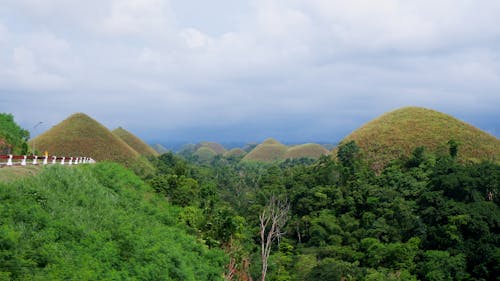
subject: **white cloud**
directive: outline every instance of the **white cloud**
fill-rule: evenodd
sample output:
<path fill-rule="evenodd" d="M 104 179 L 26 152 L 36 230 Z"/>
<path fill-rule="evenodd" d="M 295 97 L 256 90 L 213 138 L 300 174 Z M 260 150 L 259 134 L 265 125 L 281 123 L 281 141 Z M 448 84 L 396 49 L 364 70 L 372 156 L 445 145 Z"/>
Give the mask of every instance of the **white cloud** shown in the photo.
<path fill-rule="evenodd" d="M 133 116 L 150 124 L 164 119 L 159 125 L 194 125 L 200 122 L 222 123 L 293 115 L 310 119 L 327 118 L 336 107 L 337 117 L 356 118 L 359 112 L 380 111 L 408 104 L 446 108 L 453 98 L 453 106 L 485 108 L 500 106 L 498 95 L 500 71 L 500 20 L 496 15 L 500 8 L 500 2 L 493 0 L 472 1 L 468 0 L 419 1 L 415 2 L 396 0 L 365 1 L 319 0 L 249 0 L 251 9 L 238 10 L 238 17 L 232 17 L 233 24 L 211 26 L 211 21 L 191 23 L 178 19 L 173 3 L 180 0 L 44 0 L 5 0 L 4 7 L 13 16 L 0 19 L 0 81 L 3 87 L 33 95 L 45 90 L 56 90 L 63 93 L 58 97 L 79 111 L 85 110 L 114 112 L 117 116 L 122 108 L 135 112 Z M 203 15 L 207 19 L 232 12 L 222 5 L 210 9 L 211 16 Z M 196 13 L 207 13 L 194 8 L 190 18 L 196 18 Z"/>
<path fill-rule="evenodd" d="M 181 30 L 180 35 L 180 36 L 184 41 L 186 45 L 189 49 L 194 49 L 198 48 L 207 47 L 212 44 L 212 39 L 198 30 L 193 28 L 189 28 Z"/>
<path fill-rule="evenodd" d="M 12 68 L 5 70 L 6 80 L 3 82 L 8 85 L 13 83 L 12 87 L 16 88 L 25 89 L 37 92 L 41 90 L 45 90 L 58 89 L 65 86 L 67 81 L 61 76 L 57 74 L 44 71 L 40 66 L 32 50 L 24 46 L 21 46 L 14 48 L 12 56 Z"/>
<path fill-rule="evenodd" d="M 172 28 L 173 20 L 168 12 L 168 2 L 160 0 L 112 0 L 110 4 L 110 10 L 109 14 L 101 23 L 104 31 L 115 34 L 122 35 L 130 35 L 153 34 L 158 35 L 164 31 Z"/>

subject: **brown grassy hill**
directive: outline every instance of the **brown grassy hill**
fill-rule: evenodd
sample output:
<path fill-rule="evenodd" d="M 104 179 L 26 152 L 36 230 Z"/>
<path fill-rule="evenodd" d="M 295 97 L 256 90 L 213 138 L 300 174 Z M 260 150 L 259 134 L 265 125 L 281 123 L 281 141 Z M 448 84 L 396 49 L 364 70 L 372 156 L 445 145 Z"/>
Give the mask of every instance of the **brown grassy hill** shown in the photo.
<path fill-rule="evenodd" d="M 30 142 L 35 142 L 36 146 L 39 151 L 48 151 L 50 155 L 71 156 L 84 156 L 91 157 L 98 161 L 108 160 L 124 164 L 130 167 L 136 165 L 139 160 L 139 154 L 122 140 L 112 133 L 108 129 L 92 118 L 82 113 L 76 113 L 37 137 Z"/>
<path fill-rule="evenodd" d="M 228 151 L 223 147 L 223 146 L 218 143 L 214 142 L 202 142 L 197 145 L 196 149 L 198 149 L 202 147 L 206 147 L 209 148 L 218 154 L 223 154 Z"/>
<path fill-rule="evenodd" d="M 234 148 L 228 151 L 223 155 L 226 157 L 237 157 L 242 156 L 246 154 L 246 151 L 240 148 Z"/>
<path fill-rule="evenodd" d="M 287 151 L 288 147 L 273 139 L 268 139 L 257 146 L 244 157 L 242 160 L 247 161 L 270 162 L 282 160 L 284 155 Z"/>
<path fill-rule="evenodd" d="M 316 159 L 322 156 L 322 155 L 326 155 L 330 152 L 324 147 L 318 144 L 310 143 L 306 144 L 304 144 L 291 147 L 287 150 L 283 157 L 283 158 L 287 159 L 306 158 L 312 158 Z"/>
<path fill-rule="evenodd" d="M 216 155 L 218 155 L 216 151 L 207 146 L 202 146 L 195 151 L 194 155 L 198 157 L 199 160 L 204 161 L 209 161 L 213 159 Z"/>
<path fill-rule="evenodd" d="M 130 132 L 126 130 L 121 127 L 120 127 L 116 129 L 111 132 L 121 139 L 126 143 L 132 148 L 140 154 L 144 156 L 157 156 L 160 154 L 139 138 Z"/>
<path fill-rule="evenodd" d="M 154 144 L 152 147 L 154 150 L 160 154 L 163 154 L 168 152 L 169 150 L 162 145 L 160 144 Z"/>
<path fill-rule="evenodd" d="M 378 170 L 390 161 L 403 156 L 408 156 L 417 146 L 425 146 L 427 150 L 441 154 L 448 154 L 448 140 L 456 140 L 459 144 L 458 159 L 477 161 L 485 159 L 500 161 L 500 140 L 493 136 L 451 116 L 434 110 L 416 107 L 405 107 L 385 114 L 369 122 L 346 137 L 341 143 L 345 143 L 351 140 L 355 141 L 364 151 L 366 158 L 374 169 Z"/>

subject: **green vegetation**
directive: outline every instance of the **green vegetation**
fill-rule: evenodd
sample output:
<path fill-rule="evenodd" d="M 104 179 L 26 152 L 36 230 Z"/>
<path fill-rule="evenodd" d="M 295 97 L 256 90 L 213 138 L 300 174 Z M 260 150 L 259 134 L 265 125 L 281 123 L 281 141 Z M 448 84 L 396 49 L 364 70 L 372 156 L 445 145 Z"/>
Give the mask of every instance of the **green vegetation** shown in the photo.
<path fill-rule="evenodd" d="M 308 143 L 309 144 L 304 144 L 291 147 L 287 150 L 283 157 L 286 159 L 290 159 L 309 158 L 317 159 L 321 157 L 322 156 L 329 154 L 328 150 L 322 146 L 318 144 Z"/>
<path fill-rule="evenodd" d="M 119 137 L 122 140 L 141 155 L 146 156 L 158 156 L 159 154 L 158 152 L 139 138 L 133 134 L 126 130 L 121 127 L 118 128 L 112 131 L 112 133 Z"/>
<path fill-rule="evenodd" d="M 82 113 L 78 113 L 72 115 L 65 120 L 35 138 L 32 142 L 36 142 L 36 147 L 41 151 L 47 151 L 52 155 L 77 156 L 84 156 L 91 157 L 98 161 L 111 161 L 123 164 L 133 169 L 140 174 L 144 175 L 148 175 L 152 173 L 152 167 L 145 158 L 141 157 L 137 151 L 136 151 L 102 125 L 95 120 Z"/>
<path fill-rule="evenodd" d="M 150 183 L 171 202 L 188 209 L 184 214 L 185 221 L 202 240 L 213 247 L 222 247 L 231 258 L 227 266 L 233 280 L 257 280 L 261 275 L 262 261 L 260 252 L 259 215 L 273 197 L 289 203 L 288 221 L 280 241 L 272 246 L 268 262 L 266 280 L 493 280 L 500 274 L 498 250 L 500 246 L 500 166 L 494 162 L 462 163 L 456 157 L 453 142 L 449 143 L 448 155 L 437 155 L 419 146 L 409 156 L 397 159 L 387 165 L 377 174 L 367 165 L 366 154 L 353 140 L 339 147 L 336 159 L 324 156 L 315 161 L 290 160 L 270 163 L 240 161 L 236 159 L 216 157 L 209 162 L 200 163 L 191 158 L 184 160 L 173 154 L 162 155 L 157 162 L 159 174 Z"/>
<path fill-rule="evenodd" d="M 18 166 L 6 167 L 0 168 L 0 182 L 8 182 L 19 179 L 19 178 L 31 176 L 37 174 L 40 170 L 40 166 L 27 165 L 29 166 Z"/>
<path fill-rule="evenodd" d="M 385 114 L 369 122 L 346 137 L 341 143 L 353 140 L 364 150 L 366 159 L 375 170 L 379 171 L 390 161 L 404 156 L 408 157 L 416 147 L 425 146 L 428 150 L 438 154 L 448 154 L 448 142 L 451 140 L 455 141 L 459 148 L 458 159 L 477 161 L 485 160 L 500 161 L 500 140 L 472 126 L 445 114 L 429 109 L 414 107 L 406 107 Z"/>
<path fill-rule="evenodd" d="M 27 140 L 29 139 L 29 131 L 22 129 L 19 125 L 15 123 L 14 118 L 12 114 L 0 113 L 0 154 L 16 154 L 14 155 L 23 154 L 27 154 L 28 150 Z"/>
<path fill-rule="evenodd" d="M 199 280 L 222 280 L 223 263 L 226 259 L 221 251 L 207 248 L 186 232 L 186 228 L 179 220 L 183 209 L 171 206 L 135 175 L 118 165 L 109 163 L 69 167 L 57 166 L 48 167 L 36 176 L 6 184 L 0 182 L 0 280 Z"/>
<path fill-rule="evenodd" d="M 52 166 L 31 177 L 0 184 L 0 280 L 258 280 L 263 276 L 272 281 L 331 280 L 371 281 L 376 280 L 497 280 L 500 273 L 500 165 L 495 157 L 468 161 L 465 142 L 454 135 L 436 145 L 432 138 L 420 134 L 420 139 L 429 141 L 431 147 L 415 146 L 408 154 L 398 146 L 402 137 L 393 137 L 394 151 L 367 150 L 353 139 L 346 139 L 335 151 L 335 158 L 328 155 L 315 159 L 302 157 L 283 160 L 283 156 L 293 150 L 270 138 L 246 155 L 221 155 L 208 146 L 189 145 L 178 155 L 168 152 L 150 159 L 154 168 L 145 181 L 117 164 L 105 163 L 68 167 Z M 451 127 L 456 120 L 428 110 L 410 108 L 397 112 L 400 122 L 411 122 L 404 114 L 419 112 L 421 116 L 405 126 L 419 128 L 421 119 L 442 117 Z M 490 149 L 486 136 L 483 143 L 471 140 L 477 152 Z M 317 146 L 304 145 L 307 151 Z"/>

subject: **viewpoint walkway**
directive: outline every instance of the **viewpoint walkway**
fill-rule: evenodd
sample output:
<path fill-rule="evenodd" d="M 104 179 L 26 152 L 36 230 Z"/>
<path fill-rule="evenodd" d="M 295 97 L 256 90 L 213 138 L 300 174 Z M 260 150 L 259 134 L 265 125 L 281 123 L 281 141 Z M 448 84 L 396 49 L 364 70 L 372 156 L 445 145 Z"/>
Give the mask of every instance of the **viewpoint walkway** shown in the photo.
<path fill-rule="evenodd" d="M 51 164 L 72 165 L 84 164 L 91 163 L 95 163 L 96 161 L 89 157 L 68 157 L 52 156 L 44 155 L 46 156 L 28 155 L 17 156 L 10 154 L 8 155 L 0 155 L 0 167 L 6 167 L 20 165 L 18 166 L 37 165 L 47 165 Z"/>

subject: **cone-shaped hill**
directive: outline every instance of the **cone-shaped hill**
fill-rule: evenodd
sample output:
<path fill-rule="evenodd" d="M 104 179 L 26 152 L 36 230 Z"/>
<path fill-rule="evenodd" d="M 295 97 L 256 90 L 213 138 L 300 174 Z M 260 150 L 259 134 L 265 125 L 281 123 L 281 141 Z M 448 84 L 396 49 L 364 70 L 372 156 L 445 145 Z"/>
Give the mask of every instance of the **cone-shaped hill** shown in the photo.
<path fill-rule="evenodd" d="M 312 143 L 306 143 L 308 144 L 297 145 L 289 148 L 286 152 L 283 157 L 286 159 L 308 158 L 312 158 L 316 159 L 321 157 L 321 156 L 329 154 L 329 152 L 326 148 L 321 145 Z"/>
<path fill-rule="evenodd" d="M 203 146 L 199 148 L 198 148 L 193 155 L 197 156 L 199 160 L 204 161 L 209 161 L 213 159 L 214 157 L 218 155 L 218 153 L 211 148 L 207 146 Z"/>
<path fill-rule="evenodd" d="M 160 154 L 163 154 L 168 152 L 169 150 L 162 145 L 160 144 L 154 144 L 152 147 L 154 150 Z"/>
<path fill-rule="evenodd" d="M 221 144 L 214 142 L 201 142 L 196 146 L 196 150 L 200 149 L 201 148 L 209 148 L 215 152 L 217 154 L 223 154 L 227 151 Z"/>
<path fill-rule="evenodd" d="M 81 113 L 76 113 L 37 137 L 30 142 L 35 144 L 38 151 L 48 151 L 50 155 L 73 156 L 87 156 L 99 161 L 107 160 L 124 164 L 131 167 L 139 157 L 139 153 L 133 149 L 118 137 L 98 122 L 85 114 Z"/>
<path fill-rule="evenodd" d="M 276 161 L 283 160 L 283 157 L 286 152 L 288 147 L 274 139 L 270 138 L 258 145 L 246 155 L 243 159 L 245 161 L 271 162 Z"/>
<path fill-rule="evenodd" d="M 139 138 L 130 132 L 126 130 L 121 127 L 119 127 L 112 131 L 112 133 L 119 137 L 121 139 L 126 143 L 132 148 L 140 154 L 144 156 L 158 156 L 159 154 L 158 152 Z"/>
<path fill-rule="evenodd" d="M 234 148 L 228 151 L 223 155 L 226 157 L 237 157 L 244 156 L 246 153 L 246 151 L 240 148 Z"/>
<path fill-rule="evenodd" d="M 408 156 L 416 147 L 423 146 L 429 151 L 440 154 L 447 154 L 449 148 L 448 141 L 453 140 L 458 142 L 458 159 L 477 161 L 486 159 L 496 161 L 500 161 L 500 140 L 493 136 L 477 128 L 444 113 L 428 109 L 416 107 L 405 107 L 385 114 L 369 122 L 346 137 L 340 144 L 353 140 L 364 151 L 366 159 L 375 170 L 379 170 L 391 160 L 404 156 Z"/>

